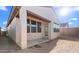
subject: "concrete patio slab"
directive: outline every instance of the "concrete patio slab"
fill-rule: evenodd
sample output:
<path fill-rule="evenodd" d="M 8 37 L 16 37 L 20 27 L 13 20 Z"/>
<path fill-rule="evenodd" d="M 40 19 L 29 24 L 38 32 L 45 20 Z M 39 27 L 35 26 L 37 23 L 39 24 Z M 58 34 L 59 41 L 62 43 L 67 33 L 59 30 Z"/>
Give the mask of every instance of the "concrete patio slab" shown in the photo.
<path fill-rule="evenodd" d="M 79 37 L 72 37 L 64 36 L 58 39 L 52 40 L 48 42 L 42 43 L 35 46 L 31 47 L 27 49 L 22 49 L 24 50 L 19 49 L 19 48 L 13 41 L 8 39 L 7 37 L 5 40 L 5 37 L 2 37 L 0 40 L 0 53 L 4 53 L 2 52 L 7 53 L 76 53 L 77 52 L 78 54 L 79 50 Z"/>
<path fill-rule="evenodd" d="M 19 48 L 13 40 L 9 38 L 4 36 L 5 37 L 0 37 L 0 52 L 7 52 L 11 50 L 18 50 Z"/>

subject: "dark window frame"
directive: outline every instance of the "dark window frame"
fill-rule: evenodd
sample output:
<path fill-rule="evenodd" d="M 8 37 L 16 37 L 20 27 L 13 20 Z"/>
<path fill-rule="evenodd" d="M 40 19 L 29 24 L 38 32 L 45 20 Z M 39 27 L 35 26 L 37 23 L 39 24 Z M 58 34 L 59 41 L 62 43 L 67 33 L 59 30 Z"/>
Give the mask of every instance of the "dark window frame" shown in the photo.
<path fill-rule="evenodd" d="M 27 19 L 27 33 L 41 33 L 42 31 L 41 24 L 42 23 L 34 20 L 28 19 Z"/>

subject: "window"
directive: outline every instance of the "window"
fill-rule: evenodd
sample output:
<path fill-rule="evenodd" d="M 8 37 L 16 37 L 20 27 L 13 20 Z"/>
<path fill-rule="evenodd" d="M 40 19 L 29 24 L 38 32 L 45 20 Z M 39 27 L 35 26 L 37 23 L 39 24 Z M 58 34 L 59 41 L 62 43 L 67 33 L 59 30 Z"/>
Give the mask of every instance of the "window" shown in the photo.
<path fill-rule="evenodd" d="M 30 33 L 41 32 L 41 22 L 37 22 L 33 20 L 27 19 L 27 33 L 32 32 Z M 30 30 L 31 30 L 31 31 L 30 32 Z"/>
<path fill-rule="evenodd" d="M 41 32 L 41 22 L 37 22 L 37 32 Z"/>
<path fill-rule="evenodd" d="M 54 24 L 54 32 L 59 32 L 59 24 L 55 23 Z"/>
<path fill-rule="evenodd" d="M 36 21 L 31 20 L 31 32 L 36 32 Z"/>
<path fill-rule="evenodd" d="M 30 19 L 27 19 L 27 33 L 31 32 L 30 31 Z"/>
<path fill-rule="evenodd" d="M 27 24 L 30 24 L 30 19 L 27 19 Z"/>

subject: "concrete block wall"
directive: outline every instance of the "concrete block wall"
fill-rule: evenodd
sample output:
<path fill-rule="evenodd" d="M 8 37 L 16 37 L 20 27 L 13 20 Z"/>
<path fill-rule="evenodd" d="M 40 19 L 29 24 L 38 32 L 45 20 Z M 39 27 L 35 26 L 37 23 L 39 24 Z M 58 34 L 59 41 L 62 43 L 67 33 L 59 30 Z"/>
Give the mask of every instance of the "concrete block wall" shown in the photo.
<path fill-rule="evenodd" d="M 60 28 L 60 33 L 61 35 L 72 36 L 79 36 L 79 28 Z"/>

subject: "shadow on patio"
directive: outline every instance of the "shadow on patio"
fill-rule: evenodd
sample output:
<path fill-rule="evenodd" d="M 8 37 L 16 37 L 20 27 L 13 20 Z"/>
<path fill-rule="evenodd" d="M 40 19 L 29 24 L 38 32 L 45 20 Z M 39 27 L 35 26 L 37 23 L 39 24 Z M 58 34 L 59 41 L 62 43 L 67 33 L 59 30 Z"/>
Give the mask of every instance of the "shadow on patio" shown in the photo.
<path fill-rule="evenodd" d="M 65 35 L 61 35 L 60 39 L 63 40 L 75 41 L 79 41 L 79 36 L 76 35 L 72 36 Z"/>
<path fill-rule="evenodd" d="M 35 46 L 25 49 L 21 50 L 13 40 L 7 37 L 3 36 L 4 37 L 0 37 L 0 53 L 47 53 L 51 51 L 51 50 L 55 48 L 53 47 L 56 47 L 56 44 L 58 40 L 59 39 L 52 40 L 48 42 L 39 44 L 36 46 L 40 46 L 39 47 L 35 47 Z"/>
<path fill-rule="evenodd" d="M 39 44 L 29 48 L 21 50 L 16 44 L 17 43 L 13 42 L 13 40 L 8 39 L 10 38 L 5 37 L 1 37 L 0 40 L 0 52 L 13 53 L 43 53 L 56 52 L 79 52 L 79 47 L 78 49 L 79 43 L 79 37 L 73 36 L 63 36 L 63 35 L 59 38 L 55 39 L 48 42 Z"/>
<path fill-rule="evenodd" d="M 8 52 L 12 50 L 18 50 L 19 48 L 14 41 L 7 37 L 3 36 L 4 37 L 0 37 L 0 52 Z"/>
<path fill-rule="evenodd" d="M 49 41 L 49 42 L 42 43 L 34 46 L 27 49 L 21 50 L 16 51 L 19 52 L 26 53 L 24 52 L 31 53 L 48 53 L 49 52 L 56 47 L 58 39 L 57 37 L 57 39 Z"/>

